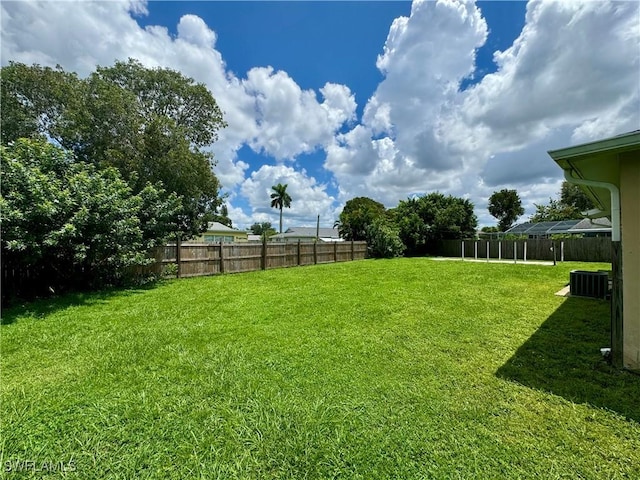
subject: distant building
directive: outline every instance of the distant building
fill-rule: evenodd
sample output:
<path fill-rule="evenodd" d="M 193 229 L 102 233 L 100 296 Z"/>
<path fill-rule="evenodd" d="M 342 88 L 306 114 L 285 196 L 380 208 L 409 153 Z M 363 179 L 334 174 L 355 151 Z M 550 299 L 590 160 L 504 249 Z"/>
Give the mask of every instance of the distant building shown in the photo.
<path fill-rule="evenodd" d="M 314 227 L 293 227 L 288 229 L 283 233 L 270 236 L 270 240 L 276 242 L 296 242 L 300 241 L 305 242 L 314 242 L 317 237 L 319 241 L 326 242 L 340 242 L 345 241 L 340 238 L 337 228 L 321 228 L 317 229 Z"/>
<path fill-rule="evenodd" d="M 580 220 L 572 220 L 541 222 L 528 222 L 516 225 L 509 229 L 504 234 L 522 235 L 531 238 L 548 238 L 554 235 L 560 234 L 579 235 L 584 237 L 611 236 L 611 223 L 608 218 L 604 218 L 591 219 L 587 218 Z"/>
<path fill-rule="evenodd" d="M 236 242 L 248 242 L 248 232 L 234 229 L 218 222 L 210 222 L 208 225 L 207 231 L 191 240 L 190 242 L 207 243 L 218 243 L 223 242 L 227 243 Z"/>

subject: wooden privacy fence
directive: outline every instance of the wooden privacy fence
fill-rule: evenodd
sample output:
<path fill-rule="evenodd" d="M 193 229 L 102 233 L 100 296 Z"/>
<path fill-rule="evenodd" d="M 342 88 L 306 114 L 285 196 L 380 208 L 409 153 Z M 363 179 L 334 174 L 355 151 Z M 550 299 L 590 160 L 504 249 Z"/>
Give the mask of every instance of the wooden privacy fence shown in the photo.
<path fill-rule="evenodd" d="M 553 261 L 555 248 L 555 258 L 560 261 L 605 262 L 611 262 L 611 237 L 591 237 L 589 238 L 561 239 L 560 240 L 542 239 L 512 240 L 447 240 L 439 242 L 436 246 L 435 253 L 440 256 L 486 259 L 525 260 L 540 260 Z"/>
<path fill-rule="evenodd" d="M 340 262 L 365 259 L 367 250 L 366 242 L 337 242 L 333 243 L 311 242 L 283 243 L 184 243 L 179 248 L 173 243 L 155 250 L 155 263 L 149 270 L 159 274 L 168 271 L 166 267 L 173 264 L 177 266 L 176 277 L 189 277 L 233 273 L 326 263 Z"/>

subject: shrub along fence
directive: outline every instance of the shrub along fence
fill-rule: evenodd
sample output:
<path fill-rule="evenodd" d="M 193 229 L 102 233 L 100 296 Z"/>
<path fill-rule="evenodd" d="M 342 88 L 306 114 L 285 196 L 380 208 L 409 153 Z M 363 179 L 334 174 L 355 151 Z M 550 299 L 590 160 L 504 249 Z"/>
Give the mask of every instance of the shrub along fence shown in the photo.
<path fill-rule="evenodd" d="M 554 248 L 556 261 L 607 262 L 611 262 L 611 237 L 590 237 L 588 238 L 581 238 L 554 240 L 548 239 L 508 240 L 447 240 L 436 243 L 434 254 L 441 256 L 485 259 L 528 260 L 539 260 L 554 261 Z"/>
<path fill-rule="evenodd" d="M 279 243 L 183 243 L 179 248 L 173 243 L 154 251 L 155 262 L 145 268 L 145 272 L 158 275 L 167 274 L 179 277 L 189 277 L 233 273 L 326 263 L 340 262 L 365 259 L 367 251 L 367 242 L 337 242 L 333 243 L 313 242 Z"/>

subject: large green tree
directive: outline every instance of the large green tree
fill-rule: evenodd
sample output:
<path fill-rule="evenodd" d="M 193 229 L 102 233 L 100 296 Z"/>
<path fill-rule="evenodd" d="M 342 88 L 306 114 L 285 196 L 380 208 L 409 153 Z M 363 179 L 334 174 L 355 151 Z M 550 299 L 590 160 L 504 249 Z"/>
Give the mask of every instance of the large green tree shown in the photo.
<path fill-rule="evenodd" d="M 573 207 L 581 213 L 589 210 L 595 208 L 595 206 L 593 202 L 585 192 L 579 185 L 570 183 L 566 181 L 563 181 L 560 194 L 560 202 L 565 205 Z"/>
<path fill-rule="evenodd" d="M 439 192 L 434 192 L 423 196 L 402 201 L 391 212 L 399 229 L 400 238 L 407 249 L 407 253 L 413 255 L 428 253 L 430 243 L 438 240 L 471 238 L 475 236 L 477 224 L 477 219 L 473 211 L 474 207 L 469 200 L 451 196 L 446 196 Z"/>
<path fill-rule="evenodd" d="M 1 144 L 5 145 L 20 138 L 31 138 L 44 135 L 60 143 L 66 126 L 71 123 L 70 116 L 72 112 L 79 112 L 82 107 L 82 81 L 73 73 L 64 72 L 60 67 L 54 69 L 36 65 L 30 66 L 12 62 L 0 70 L 0 93 L 2 109 L 0 135 Z"/>
<path fill-rule="evenodd" d="M 383 204 L 367 197 L 356 197 L 347 201 L 336 223 L 340 236 L 346 240 L 351 240 L 358 241 L 367 240 L 367 230 L 376 220 L 384 217 L 386 210 Z"/>
<path fill-rule="evenodd" d="M 6 144 L 20 137 L 46 136 L 73 153 L 78 160 L 94 164 L 100 168 L 116 167 L 135 192 L 140 192 L 147 184 L 161 182 L 167 192 L 178 195 L 182 205 L 173 220 L 175 230 L 187 237 L 202 232 L 217 213 L 222 201 L 219 195 L 220 184 L 212 171 L 213 157 L 207 147 L 217 140 L 217 131 L 226 125 L 216 101 L 205 86 L 173 70 L 161 68 L 147 68 L 134 59 L 116 63 L 110 67 L 100 67 L 85 79 L 79 79 L 75 74 L 36 65 L 30 66 L 14 63 L 2 68 L 1 83 L 3 108 L 2 123 L 2 143 Z"/>
<path fill-rule="evenodd" d="M 550 198 L 548 204 L 534 204 L 536 211 L 530 218 L 531 222 L 558 221 L 580 219 L 585 218 L 575 206 L 567 205 L 556 199 Z"/>
<path fill-rule="evenodd" d="M 516 190 L 503 189 L 493 193 L 489 199 L 488 209 L 490 214 L 498 220 L 498 227 L 499 231 L 504 232 L 510 228 L 513 224 L 524 212 L 520 198 Z"/>
<path fill-rule="evenodd" d="M 211 221 L 220 223 L 230 228 L 233 228 L 233 223 L 229 215 L 228 208 L 226 204 L 222 204 L 216 211 L 212 217 Z"/>
<path fill-rule="evenodd" d="M 273 191 L 270 196 L 271 200 L 271 208 L 279 208 L 279 233 L 282 233 L 283 225 L 282 214 L 283 216 L 283 208 L 290 208 L 291 206 L 292 199 L 286 190 L 287 190 L 288 184 L 283 184 L 279 183 L 271 187 Z"/>
<path fill-rule="evenodd" d="M 9 295 L 38 294 L 72 288 L 100 287 L 109 284 L 117 284 L 125 278 L 129 267 L 148 263 L 147 250 L 164 240 L 171 228 L 171 218 L 179 207 L 178 199 L 149 184 L 135 195 L 115 168 L 97 169 L 94 165 L 76 161 L 72 154 L 44 140 L 22 138 L 14 141 L 8 146 L 0 146 L 0 157 L 2 164 L 0 188 L 1 244 L 4 271 L 15 270 L 29 273 L 27 282 L 19 283 L 27 276 L 21 275 L 13 281 L 3 285 L 3 299 Z"/>
<path fill-rule="evenodd" d="M 261 235 L 264 239 L 264 237 L 268 237 L 277 233 L 270 222 L 263 222 L 259 223 L 257 222 L 250 226 L 250 231 L 255 235 Z"/>
<path fill-rule="evenodd" d="M 583 212 L 587 211 L 595 207 L 592 201 L 579 186 L 565 181 L 562 185 L 558 199 L 550 198 L 548 204 L 534 204 L 536 208 L 535 214 L 530 217 L 530 221 L 534 222 L 553 221 L 571 220 L 584 218 Z"/>

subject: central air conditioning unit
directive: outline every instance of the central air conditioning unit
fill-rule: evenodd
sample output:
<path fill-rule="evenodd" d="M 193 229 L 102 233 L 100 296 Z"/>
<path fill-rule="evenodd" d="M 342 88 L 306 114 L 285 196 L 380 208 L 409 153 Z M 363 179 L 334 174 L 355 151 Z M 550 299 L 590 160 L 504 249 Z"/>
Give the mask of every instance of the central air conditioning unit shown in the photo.
<path fill-rule="evenodd" d="M 604 299 L 609 295 L 609 276 L 607 272 L 594 272 L 588 271 L 574 270 L 570 272 L 570 292 L 571 296 L 579 296 Z"/>

